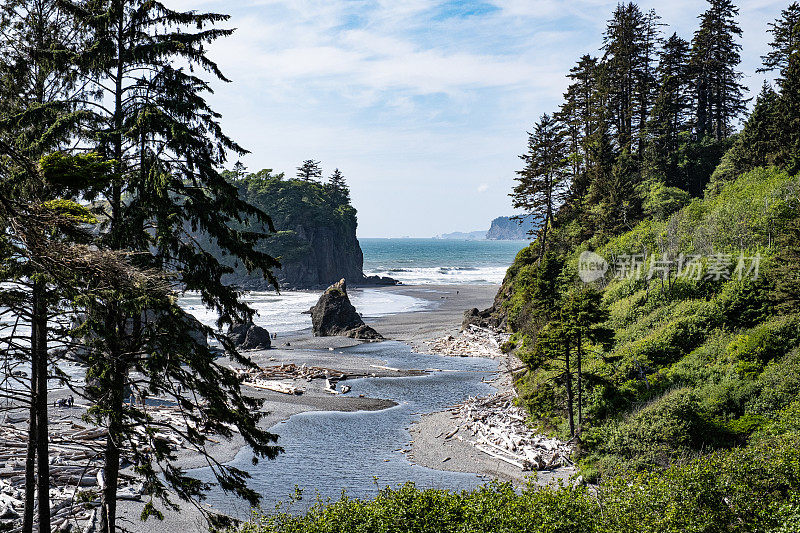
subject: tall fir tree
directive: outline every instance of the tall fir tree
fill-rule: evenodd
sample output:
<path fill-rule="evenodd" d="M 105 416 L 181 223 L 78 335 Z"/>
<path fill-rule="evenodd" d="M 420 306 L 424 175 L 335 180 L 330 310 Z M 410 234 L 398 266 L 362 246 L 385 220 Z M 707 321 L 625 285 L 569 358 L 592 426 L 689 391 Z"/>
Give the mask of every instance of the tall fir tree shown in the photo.
<path fill-rule="evenodd" d="M 634 143 L 638 135 L 639 112 L 638 107 L 648 99 L 641 92 L 649 92 L 649 82 L 645 80 L 647 68 L 645 54 L 646 18 L 635 3 L 618 4 L 604 34 L 604 55 L 603 60 L 606 66 L 606 81 L 609 94 L 609 102 L 615 128 L 616 142 L 619 150 L 631 152 L 636 150 Z"/>
<path fill-rule="evenodd" d="M 557 209 L 567 196 L 569 188 L 568 146 L 565 139 L 563 125 L 548 114 L 544 114 L 529 135 L 527 152 L 519 157 L 525 162 L 524 168 L 517 172 L 517 183 L 511 195 L 514 207 L 523 210 L 530 215 L 542 221 L 539 236 L 539 250 L 540 258 L 547 252 L 548 240 L 548 232 Z"/>
<path fill-rule="evenodd" d="M 612 342 L 614 335 L 614 331 L 604 325 L 609 316 L 608 310 L 604 305 L 602 292 L 593 286 L 585 286 L 572 290 L 565 296 L 561 310 L 561 321 L 565 328 L 565 335 L 571 338 L 570 344 L 575 347 L 575 365 L 577 416 L 578 435 L 581 432 L 584 420 L 583 409 L 584 373 L 583 368 L 587 344 L 598 344 L 608 347 Z"/>
<path fill-rule="evenodd" d="M 588 170 L 592 162 L 589 156 L 589 150 L 588 143 L 594 132 L 596 118 L 593 108 L 595 104 L 597 58 L 585 54 L 570 71 L 568 77 L 571 82 L 564 96 L 564 103 L 556 116 L 557 120 L 564 124 L 569 142 L 569 160 L 571 171 L 572 194 L 576 198 L 581 198 L 585 193 L 588 187 Z"/>
<path fill-rule="evenodd" d="M 778 127 L 780 144 L 781 148 L 779 158 L 780 163 L 791 173 L 800 173 L 800 51 L 796 51 L 791 55 L 780 84 L 780 99 L 778 103 L 778 114 L 779 118 Z"/>
<path fill-rule="evenodd" d="M 297 177 L 305 181 L 317 181 L 322 178 L 323 172 L 319 162 L 312 159 L 303 161 L 300 167 L 297 167 Z"/>
<path fill-rule="evenodd" d="M 205 53 L 209 44 L 233 31 L 214 27 L 229 18 L 223 14 L 175 11 L 160 3 L 141 0 L 93 0 L 80 3 L 63 1 L 64 8 L 87 30 L 89 41 L 79 59 L 83 78 L 95 97 L 85 108 L 91 116 L 83 136 L 103 157 L 114 163 L 112 183 L 89 188 L 83 193 L 106 222 L 97 244 L 110 249 L 132 252 L 138 267 L 171 273 L 175 292 L 197 291 L 205 305 L 217 312 L 219 327 L 249 320 L 253 313 L 236 288 L 222 284 L 221 276 L 234 271 L 198 245 L 191 231 L 206 233 L 224 253 L 237 258 L 248 270 L 261 272 L 275 284 L 270 269 L 279 263 L 255 247 L 265 237 L 263 229 L 274 230 L 268 216 L 239 198 L 237 188 L 220 174 L 228 153 L 241 154 L 246 152 L 222 132 L 218 115 L 204 99 L 210 83 L 194 73 L 199 70 L 222 81 L 228 81 Z M 237 352 L 228 337 L 211 328 L 191 325 L 174 302 L 152 299 L 134 301 L 109 293 L 93 306 L 81 331 L 89 346 L 87 375 L 92 378 L 90 415 L 109 430 L 104 453 L 105 485 L 101 495 L 99 531 L 116 531 L 116 505 L 121 455 L 139 464 L 136 473 L 144 478 L 150 500 L 143 517 L 158 513 L 154 499 L 173 509 L 165 483 L 182 499 L 195 503 L 207 488 L 174 466 L 172 454 L 154 437 L 157 423 L 138 406 L 124 405 L 125 386 L 145 387 L 150 394 L 169 397 L 182 408 L 186 426 L 174 429 L 208 460 L 221 487 L 256 503 L 259 495 L 246 486 L 247 475 L 237 468 L 217 463 L 205 451 L 210 433 L 230 438 L 235 427 L 257 457 L 276 457 L 275 436 L 258 427 L 260 402 L 244 396 L 234 371 L 220 365 L 213 351 L 193 340 L 197 329 L 218 340 L 232 361 L 251 367 L 253 361 Z M 252 228 L 236 229 L 247 219 L 257 222 Z M 133 380 L 134 375 L 144 376 L 144 382 Z M 191 389 L 191 396 L 180 393 Z"/>
<path fill-rule="evenodd" d="M 735 122 L 746 109 L 747 100 L 743 96 L 748 89 L 740 83 L 743 75 L 739 70 L 741 45 L 736 40 L 742 36 L 742 31 L 736 19 L 740 11 L 731 0 L 708 0 L 710 6 L 700 17 L 700 27 L 695 34 L 692 43 L 690 56 L 692 76 L 695 80 L 695 110 L 696 136 L 701 139 L 706 136 L 712 136 L 718 141 L 726 138 L 733 133 Z"/>
<path fill-rule="evenodd" d="M 640 67 L 637 82 L 638 129 L 637 150 L 638 157 L 641 161 L 647 142 L 647 122 L 651 112 L 657 92 L 656 64 L 662 44 L 664 41 L 661 32 L 662 23 L 660 22 L 661 18 L 654 10 L 650 10 L 643 17 L 640 57 Z"/>
<path fill-rule="evenodd" d="M 350 190 L 345 178 L 341 171 L 337 167 L 329 178 L 328 186 L 332 192 L 337 202 L 341 205 L 350 204 Z"/>
<path fill-rule="evenodd" d="M 769 53 L 762 57 L 763 67 L 757 72 L 765 72 L 778 71 L 782 77 L 789 64 L 789 59 L 794 52 L 800 50 L 800 3 L 794 1 L 787 9 L 783 10 L 779 19 L 769 25 L 768 32 L 772 34 L 771 49 Z"/>
<path fill-rule="evenodd" d="M 75 84 L 75 69 L 68 60 L 71 49 L 78 45 L 81 35 L 78 27 L 59 8 L 55 2 L 43 0 L 17 0 L 3 3 L 0 9 L 0 31 L 3 37 L 0 56 L 0 135 L 16 153 L 9 168 L 15 169 L 9 181 L 16 184 L 15 196 L 37 203 L 57 198 L 62 191 L 43 180 L 34 162 L 49 152 L 64 147 L 74 132 L 80 114 L 75 112 L 73 102 L 83 94 Z M 50 489 L 48 432 L 48 397 L 47 384 L 49 363 L 50 323 L 49 317 L 62 298 L 52 287 L 51 278 L 35 267 L 40 262 L 31 256 L 27 269 L 18 270 L 16 282 L 29 286 L 27 315 L 31 331 L 29 347 L 30 371 L 30 411 L 26 468 L 25 503 L 22 528 L 23 533 L 32 532 L 34 516 L 34 488 L 38 494 L 39 529 L 50 530 Z M 21 158 L 32 163 L 19 165 Z"/>
<path fill-rule="evenodd" d="M 686 188 L 679 178 L 678 165 L 678 151 L 682 133 L 690 132 L 691 94 L 691 81 L 689 77 L 689 43 L 674 33 L 664 44 L 656 74 L 658 89 L 656 99 L 648 123 L 648 144 L 644 164 L 645 179 L 658 180 L 669 186 Z"/>

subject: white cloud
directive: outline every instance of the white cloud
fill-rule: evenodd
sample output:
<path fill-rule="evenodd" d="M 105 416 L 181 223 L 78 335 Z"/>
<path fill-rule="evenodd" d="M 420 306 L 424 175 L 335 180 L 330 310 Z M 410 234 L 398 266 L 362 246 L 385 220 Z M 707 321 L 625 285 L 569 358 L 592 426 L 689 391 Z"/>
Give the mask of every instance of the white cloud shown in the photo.
<path fill-rule="evenodd" d="M 307 157 L 321 158 L 326 169 L 339 166 L 348 177 L 359 213 L 360 233 L 373 236 L 391 234 L 432 235 L 444 226 L 470 228 L 511 212 L 508 195 L 525 141 L 525 133 L 541 113 L 555 110 L 567 85 L 565 74 L 583 53 L 599 54 L 603 30 L 617 0 L 484 0 L 498 9 L 474 17 L 435 17 L 443 2 L 430 0 L 250 0 L 233 3 L 220 0 L 172 0 L 169 4 L 179 8 L 231 12 L 232 18 L 225 26 L 238 28 L 234 36 L 215 42 L 210 53 L 234 84 L 216 84 L 212 104 L 223 113 L 223 127 L 254 153 L 244 159 L 252 169 L 267 167 L 289 171 Z M 740 20 L 744 28 L 743 70 L 749 75 L 755 70 L 768 38 L 765 25 L 785 8 L 786 0 L 742 0 Z M 706 8 L 705 2 L 640 0 L 643 11 L 654 7 L 670 26 L 664 30 L 690 38 L 697 25 L 696 16 Z M 756 92 L 761 78 L 751 77 L 745 81 Z"/>

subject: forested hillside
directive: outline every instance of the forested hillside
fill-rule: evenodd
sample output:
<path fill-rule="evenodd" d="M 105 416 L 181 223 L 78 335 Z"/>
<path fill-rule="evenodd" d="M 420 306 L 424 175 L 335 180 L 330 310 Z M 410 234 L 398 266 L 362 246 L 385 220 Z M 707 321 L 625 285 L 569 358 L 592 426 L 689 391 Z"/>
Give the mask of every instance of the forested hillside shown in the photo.
<path fill-rule="evenodd" d="M 739 63 L 737 8 L 728 0 L 711 0 L 690 43 L 673 34 L 662 41 L 657 14 L 641 12 L 635 4 L 620 4 L 608 22 L 602 58 L 584 56 L 570 72 L 571 85 L 559 110 L 535 124 L 514 193 L 515 204 L 548 217 L 535 242 L 519 253 L 506 278 L 493 312 L 514 335 L 508 346 L 529 368 L 516 382 L 524 402 L 541 427 L 577 441 L 584 471 L 593 481 L 625 469 L 655 469 L 683 463 L 712 451 L 754 445 L 798 430 L 800 316 L 798 312 L 800 240 L 800 184 L 797 174 L 800 157 L 800 5 L 793 3 L 770 28 L 773 50 L 764 60 L 764 69 L 776 75 L 775 88 L 765 84 L 747 117 Z"/>

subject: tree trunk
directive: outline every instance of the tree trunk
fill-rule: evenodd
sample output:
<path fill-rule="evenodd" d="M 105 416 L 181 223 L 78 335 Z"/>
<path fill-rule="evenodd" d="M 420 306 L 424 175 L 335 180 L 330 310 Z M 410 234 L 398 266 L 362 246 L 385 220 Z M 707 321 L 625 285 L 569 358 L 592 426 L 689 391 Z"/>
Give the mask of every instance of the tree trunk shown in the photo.
<path fill-rule="evenodd" d="M 49 463 L 48 401 L 47 387 L 48 375 L 47 321 L 46 289 L 43 282 L 35 281 L 33 288 L 33 301 L 34 315 L 32 319 L 34 335 L 36 339 L 35 349 L 38 369 L 37 374 L 37 394 L 36 403 L 37 421 L 36 425 L 37 433 L 37 478 L 39 521 L 39 533 L 50 532 L 50 505 L 49 494 L 50 486 Z"/>
<path fill-rule="evenodd" d="M 572 378 L 570 360 L 570 343 L 567 339 L 565 351 L 565 383 L 567 394 L 567 407 L 570 430 L 570 436 L 575 437 L 574 408 L 574 402 L 572 384 Z"/>
<path fill-rule="evenodd" d="M 113 330 L 116 337 L 109 350 L 111 369 L 111 385 L 109 407 L 109 422 L 104 465 L 105 485 L 102 492 L 101 505 L 100 533 L 116 533 L 116 504 L 120 457 L 119 443 L 122 436 L 122 412 L 124 377 L 125 366 L 122 361 L 121 339 L 125 332 L 124 320 L 114 305 L 109 311 L 109 323 L 114 327 L 106 329 Z M 124 167 L 122 130 L 124 114 L 123 101 L 124 90 L 123 86 L 125 59 L 123 13 L 115 13 L 117 28 L 117 68 L 114 78 L 115 86 L 114 91 L 115 101 L 114 116 L 113 151 L 115 159 L 115 178 L 110 199 L 112 214 L 110 230 L 110 244 L 113 249 L 123 249 L 123 239 L 121 234 L 122 220 L 122 183 Z"/>
<path fill-rule="evenodd" d="M 582 429 L 583 416 L 582 415 L 582 335 L 578 332 L 577 347 L 577 372 L 576 376 L 577 380 L 577 402 L 578 424 L 578 432 L 581 433 Z"/>
<path fill-rule="evenodd" d="M 36 474 L 35 469 L 37 433 L 37 407 L 38 367 L 35 329 L 32 324 L 31 331 L 31 370 L 30 385 L 31 391 L 30 398 L 29 425 L 26 460 L 25 483 L 25 494 L 22 533 L 33 533 L 33 528 L 36 486 Z"/>
<path fill-rule="evenodd" d="M 105 454 L 105 485 L 103 489 L 100 528 L 101 533 L 115 533 L 117 493 L 119 474 L 120 454 L 119 443 L 122 436 L 121 422 L 123 405 L 123 379 L 124 373 L 121 369 L 118 362 L 114 362 L 113 371 L 113 386 L 111 392 L 111 410 Z"/>

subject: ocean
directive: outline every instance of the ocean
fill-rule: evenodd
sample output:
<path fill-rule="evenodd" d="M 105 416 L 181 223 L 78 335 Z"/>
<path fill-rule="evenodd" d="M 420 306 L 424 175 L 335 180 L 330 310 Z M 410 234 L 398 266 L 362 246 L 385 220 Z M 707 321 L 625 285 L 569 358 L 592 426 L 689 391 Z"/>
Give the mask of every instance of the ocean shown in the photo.
<path fill-rule="evenodd" d="M 389 276 L 407 285 L 489 284 L 499 284 L 519 251 L 527 245 L 527 241 L 462 241 L 439 239 L 374 239 L 359 239 L 364 255 L 364 272 L 368 275 Z M 245 298 L 258 314 L 253 321 L 273 333 L 291 333 L 310 328 L 310 315 L 302 314 L 317 302 L 320 291 L 284 291 L 279 294 L 272 292 L 251 292 Z M 375 288 L 351 289 L 347 290 L 353 304 L 365 318 L 376 318 L 387 315 L 425 310 L 432 305 L 430 301 Z M 181 306 L 204 323 L 213 327 L 217 314 L 204 307 L 198 295 L 186 294 L 181 300 Z"/>
<path fill-rule="evenodd" d="M 501 284 L 506 271 L 519 251 L 528 245 L 528 241 L 478 241 L 435 239 L 395 239 L 364 238 L 359 239 L 364 256 L 364 274 L 370 275 L 388 276 L 410 285 L 418 284 Z"/>

